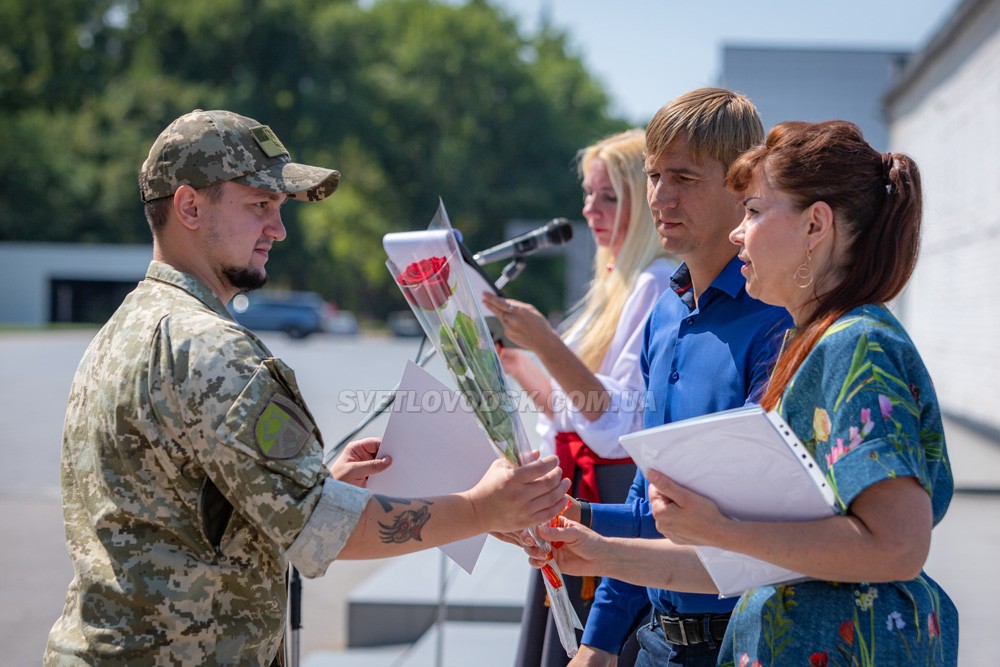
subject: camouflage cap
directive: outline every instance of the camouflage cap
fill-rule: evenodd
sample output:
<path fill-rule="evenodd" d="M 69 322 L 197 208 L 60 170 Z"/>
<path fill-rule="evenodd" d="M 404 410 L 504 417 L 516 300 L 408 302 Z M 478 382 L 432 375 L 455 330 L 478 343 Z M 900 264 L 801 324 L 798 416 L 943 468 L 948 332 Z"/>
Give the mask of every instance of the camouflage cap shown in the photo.
<path fill-rule="evenodd" d="M 174 120 L 157 138 L 140 170 L 139 183 L 142 201 L 146 202 L 171 195 L 183 184 L 201 188 L 227 181 L 275 192 L 287 193 L 290 198 L 312 201 L 321 200 L 333 193 L 339 183 L 340 173 L 335 170 L 293 163 L 288 152 L 271 129 L 250 118 L 225 110 L 206 111 L 197 109 Z"/>

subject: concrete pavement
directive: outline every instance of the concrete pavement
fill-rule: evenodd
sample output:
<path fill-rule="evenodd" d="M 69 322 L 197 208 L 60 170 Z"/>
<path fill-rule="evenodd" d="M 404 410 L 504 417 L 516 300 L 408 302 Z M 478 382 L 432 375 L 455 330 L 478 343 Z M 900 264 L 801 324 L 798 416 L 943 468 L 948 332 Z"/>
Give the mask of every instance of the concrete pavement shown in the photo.
<path fill-rule="evenodd" d="M 65 401 L 75 366 L 93 331 L 28 334 L 0 333 L 0 357 L 5 360 L 0 387 L 0 429 L 5 435 L 5 463 L 0 469 L 0 619 L 1 665 L 38 665 L 48 631 L 58 614 L 72 571 L 64 544 L 58 489 L 59 442 Z M 1000 579 L 994 571 L 1000 547 L 1000 444 L 949 421 L 946 425 L 947 442 L 958 492 L 945 519 L 935 531 L 926 571 L 944 587 L 958 606 L 961 618 L 961 665 L 993 665 L 996 650 L 991 639 L 998 613 L 994 601 L 1000 598 Z M 331 443 L 351 428 L 364 414 L 339 414 L 336 408 L 338 392 L 346 388 L 391 389 L 398 380 L 405 360 L 413 357 L 417 344 L 408 341 L 320 338 L 294 342 L 276 336 L 267 340 L 273 351 L 298 369 L 299 381 Z M 352 589 L 389 561 L 335 563 L 325 578 L 304 582 L 302 657 L 328 655 L 346 646 L 346 598 Z M 485 651 L 479 664 L 489 667 L 500 654 Z M 367 432 L 378 432 L 383 425 L 377 421 Z M 489 637 L 510 635 L 493 629 Z M 414 573 L 418 576 L 431 576 L 436 573 Z"/>

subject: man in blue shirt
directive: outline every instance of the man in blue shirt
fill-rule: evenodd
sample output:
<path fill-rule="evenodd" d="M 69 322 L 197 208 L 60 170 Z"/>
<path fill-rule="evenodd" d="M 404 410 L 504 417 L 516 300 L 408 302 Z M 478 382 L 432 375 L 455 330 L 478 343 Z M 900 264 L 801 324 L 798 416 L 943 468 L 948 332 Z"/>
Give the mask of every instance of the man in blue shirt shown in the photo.
<path fill-rule="evenodd" d="M 661 108 L 647 126 L 647 196 L 662 246 L 685 261 L 672 278 L 672 288 L 657 303 L 646 325 L 641 364 L 647 388 L 646 428 L 744 405 L 760 396 L 784 332 L 792 323 L 786 311 L 757 301 L 747 294 L 736 247 L 727 238 L 744 216 L 741 198 L 725 188 L 725 175 L 730 163 L 742 152 L 763 140 L 763 128 L 754 106 L 747 98 L 726 90 L 705 88 L 686 93 Z M 584 631 L 581 649 L 570 665 L 611 666 L 638 617 L 652 604 L 652 612 L 636 633 L 641 648 L 635 665 L 715 665 L 729 613 L 737 600 L 640 587 L 607 578 L 600 585 Z M 646 478 L 639 472 L 624 505 L 580 504 L 581 520 L 603 535 L 660 539 L 649 507 Z"/>

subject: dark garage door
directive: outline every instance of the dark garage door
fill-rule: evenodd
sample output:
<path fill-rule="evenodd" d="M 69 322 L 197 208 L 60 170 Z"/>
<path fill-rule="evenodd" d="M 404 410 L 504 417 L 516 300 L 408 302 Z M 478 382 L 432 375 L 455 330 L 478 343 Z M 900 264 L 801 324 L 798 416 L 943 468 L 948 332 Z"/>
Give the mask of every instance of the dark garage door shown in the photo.
<path fill-rule="evenodd" d="M 65 279 L 51 279 L 50 284 L 50 322 L 69 322 L 102 324 L 107 321 L 129 292 L 135 288 L 138 280 L 130 282 L 116 281 Z"/>

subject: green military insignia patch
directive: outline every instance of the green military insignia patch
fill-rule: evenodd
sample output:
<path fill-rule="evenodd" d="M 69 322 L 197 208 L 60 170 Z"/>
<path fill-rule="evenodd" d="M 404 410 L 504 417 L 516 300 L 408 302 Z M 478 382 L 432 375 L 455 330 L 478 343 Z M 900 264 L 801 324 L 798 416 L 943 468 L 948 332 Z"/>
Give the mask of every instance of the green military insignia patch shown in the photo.
<path fill-rule="evenodd" d="M 268 125 L 260 125 L 250 129 L 251 134 L 268 158 L 273 158 L 279 155 L 289 153 Z"/>
<path fill-rule="evenodd" d="M 262 453 L 270 459 L 286 459 L 294 457 L 308 440 L 310 433 L 304 424 L 298 408 L 285 398 L 275 395 L 262 413 L 256 422 L 255 433 L 256 443 Z"/>

